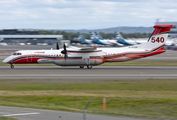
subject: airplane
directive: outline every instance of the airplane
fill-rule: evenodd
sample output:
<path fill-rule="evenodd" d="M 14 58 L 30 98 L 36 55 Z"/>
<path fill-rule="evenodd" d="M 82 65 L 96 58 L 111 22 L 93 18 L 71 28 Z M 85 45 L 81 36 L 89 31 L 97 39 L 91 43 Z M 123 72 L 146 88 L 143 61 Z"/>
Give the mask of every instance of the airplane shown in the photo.
<path fill-rule="evenodd" d="M 141 43 L 134 41 L 136 40 L 130 40 L 132 39 L 128 40 L 124 39 L 120 34 L 119 32 L 115 32 L 116 36 L 117 42 L 122 44 L 126 45 L 130 46 L 128 45 L 134 45 L 139 44 Z"/>
<path fill-rule="evenodd" d="M 107 45 L 116 46 L 114 45 L 119 46 L 123 46 L 123 44 L 118 43 L 117 40 L 115 40 L 103 39 L 96 31 L 95 33 L 91 32 L 91 38 L 93 42 L 94 43 L 103 45 Z"/>
<path fill-rule="evenodd" d="M 100 34 L 99 34 L 95 32 L 98 37 L 103 40 L 106 40 L 114 46 L 116 45 L 117 46 L 125 46 L 122 44 L 117 42 L 117 40 L 111 39 L 103 39 Z"/>
<path fill-rule="evenodd" d="M 92 67 L 92 66 L 96 66 L 102 64 L 106 62 L 121 62 L 133 60 L 150 56 L 159 54 L 165 52 L 164 47 L 166 41 L 171 28 L 174 26 L 172 25 L 156 25 L 154 26 L 155 30 L 154 31 L 146 43 L 139 44 L 130 46 L 120 47 L 100 48 L 92 47 L 88 47 L 80 48 L 76 47 L 66 48 L 66 45 L 64 44 L 62 49 L 59 49 L 58 42 L 56 45 L 56 50 L 50 49 L 52 50 L 20 50 L 15 52 L 15 53 L 8 57 L 3 60 L 3 63 L 7 63 L 10 64 L 11 68 L 14 68 L 13 64 L 42 63 L 53 63 L 60 66 L 78 66 L 83 69 L 85 65 L 89 69 L 93 68 Z"/>
<path fill-rule="evenodd" d="M 103 45 L 109 45 L 111 44 L 106 41 L 101 40 L 96 36 L 94 32 L 90 32 L 90 39 L 91 39 L 93 43 Z"/>
<path fill-rule="evenodd" d="M 81 33 L 78 33 L 79 40 L 81 41 L 81 44 L 92 44 L 92 40 L 85 39 Z"/>

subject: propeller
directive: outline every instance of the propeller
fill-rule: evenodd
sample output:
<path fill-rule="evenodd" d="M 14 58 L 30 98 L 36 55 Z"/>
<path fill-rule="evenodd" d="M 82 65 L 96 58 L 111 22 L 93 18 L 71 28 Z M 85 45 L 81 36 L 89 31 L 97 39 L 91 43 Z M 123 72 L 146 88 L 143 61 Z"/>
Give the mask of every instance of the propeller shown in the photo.
<path fill-rule="evenodd" d="M 67 53 L 66 46 L 64 42 L 63 48 L 65 49 L 60 52 L 65 55 L 64 56 L 64 58 L 66 63 Z"/>
<path fill-rule="evenodd" d="M 56 45 L 56 49 L 59 50 L 59 46 L 57 41 Z"/>

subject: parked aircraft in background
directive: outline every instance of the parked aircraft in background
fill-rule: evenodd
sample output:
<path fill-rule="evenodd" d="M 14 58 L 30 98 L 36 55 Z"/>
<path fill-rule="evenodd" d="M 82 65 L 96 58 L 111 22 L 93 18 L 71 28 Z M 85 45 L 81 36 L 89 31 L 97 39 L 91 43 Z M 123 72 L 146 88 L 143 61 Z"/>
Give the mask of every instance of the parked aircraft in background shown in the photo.
<path fill-rule="evenodd" d="M 79 48 L 78 47 L 66 48 L 65 43 L 62 49 L 59 49 L 58 42 L 57 45 L 56 50 L 23 50 L 17 51 L 12 55 L 3 60 L 3 63 L 7 63 L 11 65 L 11 68 L 14 68 L 13 64 L 17 64 L 38 63 L 53 63 L 60 66 L 80 66 L 80 68 L 84 68 L 85 65 L 89 69 L 93 68 L 92 67 L 92 66 L 96 66 L 102 64 L 106 62 L 120 62 L 132 60 L 146 57 L 158 54 L 165 52 L 164 47 L 166 41 L 171 28 L 174 27 L 171 25 L 155 25 L 154 27 L 155 29 L 153 33 L 150 37 L 146 43 L 123 47 L 100 48 L 89 47 Z"/>
<path fill-rule="evenodd" d="M 93 43 L 92 40 L 85 39 L 81 33 L 78 33 L 79 41 L 80 39 L 81 44 L 92 44 Z"/>
<path fill-rule="evenodd" d="M 123 46 L 123 44 L 118 43 L 117 40 L 103 39 L 96 31 L 95 33 L 91 32 L 91 38 L 93 42 L 93 43 L 103 45 L 117 46 Z"/>
<path fill-rule="evenodd" d="M 101 35 L 96 32 L 95 33 L 95 34 L 99 39 L 108 41 L 111 45 L 112 43 L 112 46 L 123 46 L 123 44 L 118 43 L 117 40 L 109 39 L 103 39 Z"/>
<path fill-rule="evenodd" d="M 122 37 L 119 32 L 115 32 L 116 36 L 117 42 L 125 45 L 133 45 L 140 44 L 134 40 L 127 40 Z"/>
<path fill-rule="evenodd" d="M 7 46 L 9 44 L 5 43 L 0 43 L 0 46 Z"/>
<path fill-rule="evenodd" d="M 105 40 L 100 39 L 96 36 L 94 32 L 90 32 L 90 38 L 94 44 L 107 45 L 112 45 L 107 41 L 103 41 Z"/>

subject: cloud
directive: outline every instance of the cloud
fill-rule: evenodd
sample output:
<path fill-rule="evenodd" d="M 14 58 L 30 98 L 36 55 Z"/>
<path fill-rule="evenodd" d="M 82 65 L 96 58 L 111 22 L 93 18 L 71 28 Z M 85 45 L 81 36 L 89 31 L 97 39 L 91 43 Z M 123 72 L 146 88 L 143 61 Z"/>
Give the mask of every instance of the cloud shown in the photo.
<path fill-rule="evenodd" d="M 177 3 L 173 0 L 150 0 L 146 1 L 142 0 L 118 0 L 120 1 L 114 0 L 56 0 L 0 0 L 0 18 L 1 22 L 0 25 L 4 28 L 11 28 L 15 26 L 18 28 L 35 28 L 58 29 L 71 29 L 94 28 L 101 28 L 121 26 L 153 26 L 157 18 L 164 18 L 168 21 L 172 20 L 173 22 L 176 18 L 177 7 L 176 9 Z"/>

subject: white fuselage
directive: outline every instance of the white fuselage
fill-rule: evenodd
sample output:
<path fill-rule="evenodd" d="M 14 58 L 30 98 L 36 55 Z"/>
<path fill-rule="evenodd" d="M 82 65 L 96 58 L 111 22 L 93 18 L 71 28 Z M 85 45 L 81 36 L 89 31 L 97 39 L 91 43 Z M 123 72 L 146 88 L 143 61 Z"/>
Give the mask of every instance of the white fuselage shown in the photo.
<path fill-rule="evenodd" d="M 136 59 L 149 56 L 161 53 L 166 51 L 163 50 L 159 51 L 152 51 L 146 50 L 142 48 L 138 45 L 134 46 L 131 46 L 119 48 L 97 48 L 96 51 L 82 51 L 82 52 L 76 49 L 72 49 L 72 48 L 66 50 L 68 51 L 67 56 L 65 59 L 64 56 L 61 52 L 63 49 L 57 50 L 23 50 L 17 51 L 12 55 L 3 60 L 4 63 L 15 64 L 37 63 L 53 63 L 57 65 L 64 66 L 78 66 L 83 65 L 83 66 L 88 64 L 93 65 L 99 65 L 104 63 L 105 62 L 121 62 Z"/>

